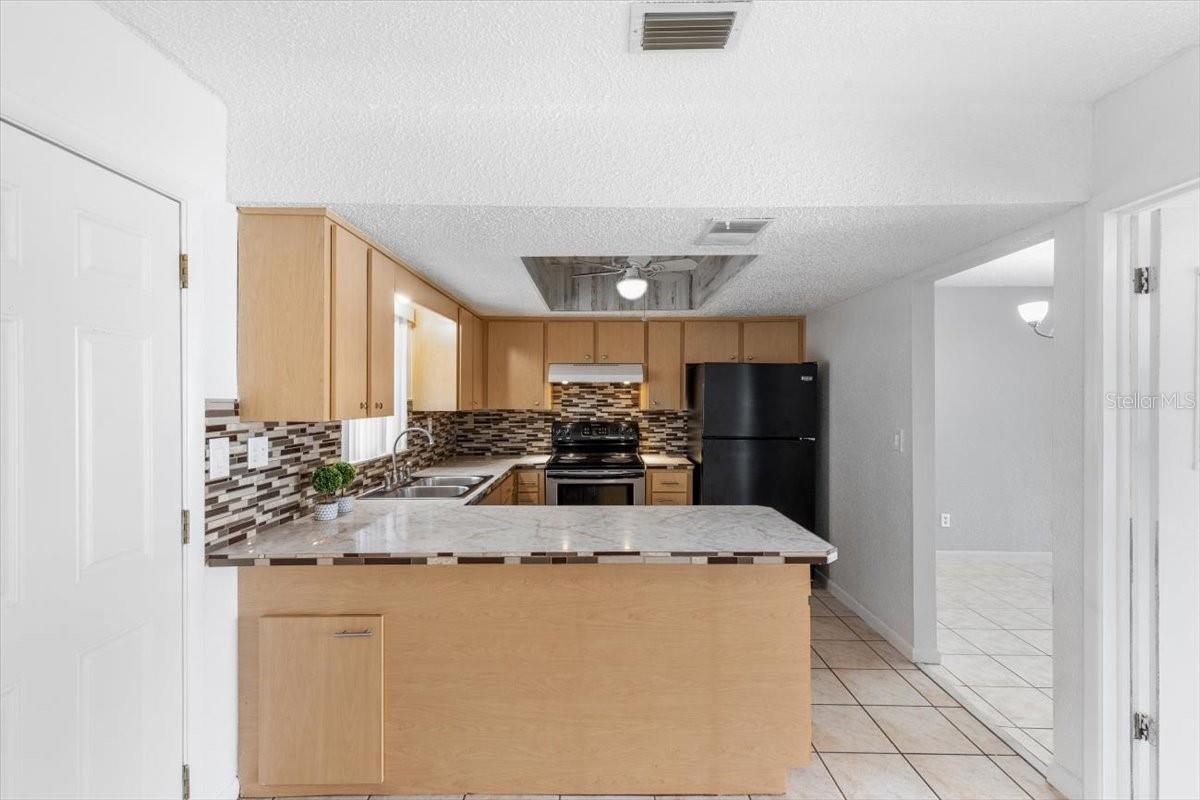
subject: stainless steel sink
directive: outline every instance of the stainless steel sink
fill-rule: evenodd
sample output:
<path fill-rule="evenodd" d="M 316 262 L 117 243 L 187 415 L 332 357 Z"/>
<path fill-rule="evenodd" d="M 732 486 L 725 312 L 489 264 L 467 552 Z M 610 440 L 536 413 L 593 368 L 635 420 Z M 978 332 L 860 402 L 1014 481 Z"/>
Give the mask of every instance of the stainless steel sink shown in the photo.
<path fill-rule="evenodd" d="M 452 498 L 464 496 L 471 491 L 471 487 L 463 485 L 412 485 L 395 488 L 377 490 L 362 496 L 370 499 L 389 498 Z"/>
<path fill-rule="evenodd" d="M 417 487 L 461 486 L 472 487 L 477 486 L 493 476 L 488 475 L 483 476 L 432 476 L 416 478 L 410 481 L 406 486 Z"/>

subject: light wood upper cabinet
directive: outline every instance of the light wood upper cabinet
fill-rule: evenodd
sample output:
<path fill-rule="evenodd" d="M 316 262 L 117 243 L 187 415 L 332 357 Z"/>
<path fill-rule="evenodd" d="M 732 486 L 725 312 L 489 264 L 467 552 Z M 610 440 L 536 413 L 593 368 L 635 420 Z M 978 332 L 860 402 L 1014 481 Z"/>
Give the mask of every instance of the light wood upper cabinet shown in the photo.
<path fill-rule="evenodd" d="M 683 378 L 682 343 L 682 323 L 670 321 L 652 321 L 647 323 L 646 382 L 642 388 L 643 408 L 654 410 L 671 410 L 683 408 L 682 383 Z"/>
<path fill-rule="evenodd" d="M 697 320 L 684 322 L 684 360 L 687 364 L 722 362 L 737 363 L 739 359 L 740 322 L 724 320 Z"/>
<path fill-rule="evenodd" d="M 645 338 L 646 334 L 646 325 L 640 321 L 598 321 L 596 325 L 596 358 L 598 363 L 644 363 L 646 356 Z"/>
<path fill-rule="evenodd" d="M 258 621 L 259 676 L 258 723 L 258 782 L 270 785 L 321 785 L 376 784 L 384 780 L 383 717 L 383 628 L 381 615 L 359 616 L 265 616 Z"/>
<path fill-rule="evenodd" d="M 798 363 L 802 360 L 800 346 L 800 327 L 798 321 L 792 320 L 783 321 L 748 321 L 743 324 L 742 359 L 743 363 Z"/>
<path fill-rule="evenodd" d="M 551 321 L 546 324 L 546 363 L 595 363 L 595 324 L 590 321 Z"/>
<path fill-rule="evenodd" d="M 458 354 L 459 324 L 457 319 L 452 319 L 419 305 L 414 305 L 414 319 L 410 334 L 410 397 L 414 411 L 453 411 L 458 409 Z"/>
<path fill-rule="evenodd" d="M 484 408 L 486 400 L 484 389 L 484 326 L 481 320 L 465 308 L 459 308 L 459 393 L 458 406 L 459 410 L 474 410 Z"/>
<path fill-rule="evenodd" d="M 489 321 L 486 328 L 487 352 L 486 376 L 487 404 L 490 409 L 546 409 L 548 405 L 543 356 L 544 348 L 544 324 L 539 321 Z"/>
<path fill-rule="evenodd" d="M 359 238 L 335 225 L 333 233 L 331 325 L 332 334 L 331 355 L 333 360 L 331 406 L 334 418 L 339 419 L 368 417 L 368 286 L 368 270 L 369 246 Z"/>
<path fill-rule="evenodd" d="M 380 251 L 372 249 L 369 256 L 369 324 L 367 345 L 369 354 L 368 375 L 368 406 L 369 416 L 392 416 L 395 412 L 394 396 L 395 376 L 395 276 L 398 265 Z"/>

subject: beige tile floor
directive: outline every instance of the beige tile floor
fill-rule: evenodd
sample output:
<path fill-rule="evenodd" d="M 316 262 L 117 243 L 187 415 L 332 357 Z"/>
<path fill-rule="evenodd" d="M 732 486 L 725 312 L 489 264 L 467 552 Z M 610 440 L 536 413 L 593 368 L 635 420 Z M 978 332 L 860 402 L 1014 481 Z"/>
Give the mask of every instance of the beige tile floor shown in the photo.
<path fill-rule="evenodd" d="M 943 662 L 925 670 L 1010 743 L 1014 744 L 1045 765 L 1053 761 L 1053 667 L 1051 593 L 1052 562 L 1050 554 L 984 555 L 940 551 L 937 556 L 938 640 Z"/>
<path fill-rule="evenodd" d="M 811 602 L 813 650 L 813 756 L 807 768 L 789 771 L 786 798 L 813 800 L 876 800 L 888 798 L 1062 800 L 1042 776 L 967 710 L 826 591 L 816 588 Z M 548 800 L 554 796 L 523 798 L 482 795 L 455 795 L 421 800 Z M 634 800 L 614 798 L 561 796 L 560 800 Z M 776 796 L 734 796 L 728 800 L 774 800 Z M 665 795 L 666 800 L 694 800 Z M 375 795 L 370 800 L 390 800 Z"/>

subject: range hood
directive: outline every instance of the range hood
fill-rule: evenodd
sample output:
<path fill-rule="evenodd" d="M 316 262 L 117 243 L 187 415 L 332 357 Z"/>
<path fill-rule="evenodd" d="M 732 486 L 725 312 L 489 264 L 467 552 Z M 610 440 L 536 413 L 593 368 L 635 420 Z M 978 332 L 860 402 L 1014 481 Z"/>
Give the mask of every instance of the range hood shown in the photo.
<path fill-rule="evenodd" d="M 644 372 L 643 365 L 639 363 L 629 364 L 562 363 L 561 363 L 549 364 L 548 379 L 551 383 L 640 383 L 644 381 Z"/>

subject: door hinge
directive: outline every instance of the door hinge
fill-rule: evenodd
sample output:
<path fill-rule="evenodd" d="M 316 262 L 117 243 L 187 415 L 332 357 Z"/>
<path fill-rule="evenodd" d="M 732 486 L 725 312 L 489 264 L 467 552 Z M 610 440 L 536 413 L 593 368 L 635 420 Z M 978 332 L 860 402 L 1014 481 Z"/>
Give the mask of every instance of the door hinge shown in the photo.
<path fill-rule="evenodd" d="M 1153 744 L 1155 734 L 1155 723 L 1153 719 L 1150 715 L 1139 712 L 1133 715 L 1132 724 L 1132 736 L 1134 741 L 1145 741 Z"/>
<path fill-rule="evenodd" d="M 180 289 L 186 289 L 189 285 L 189 264 L 188 255 L 185 253 L 181 253 L 179 257 L 179 269 Z"/>
<path fill-rule="evenodd" d="M 1152 276 L 1151 267 L 1142 267 L 1133 269 L 1133 290 L 1135 294 L 1150 294 L 1152 290 L 1151 282 Z"/>
<path fill-rule="evenodd" d="M 190 544 L 190 511 L 184 508 L 181 512 L 181 534 L 182 544 Z"/>
<path fill-rule="evenodd" d="M 182 800 L 190 800 L 190 766 L 186 763 L 182 765 Z"/>

